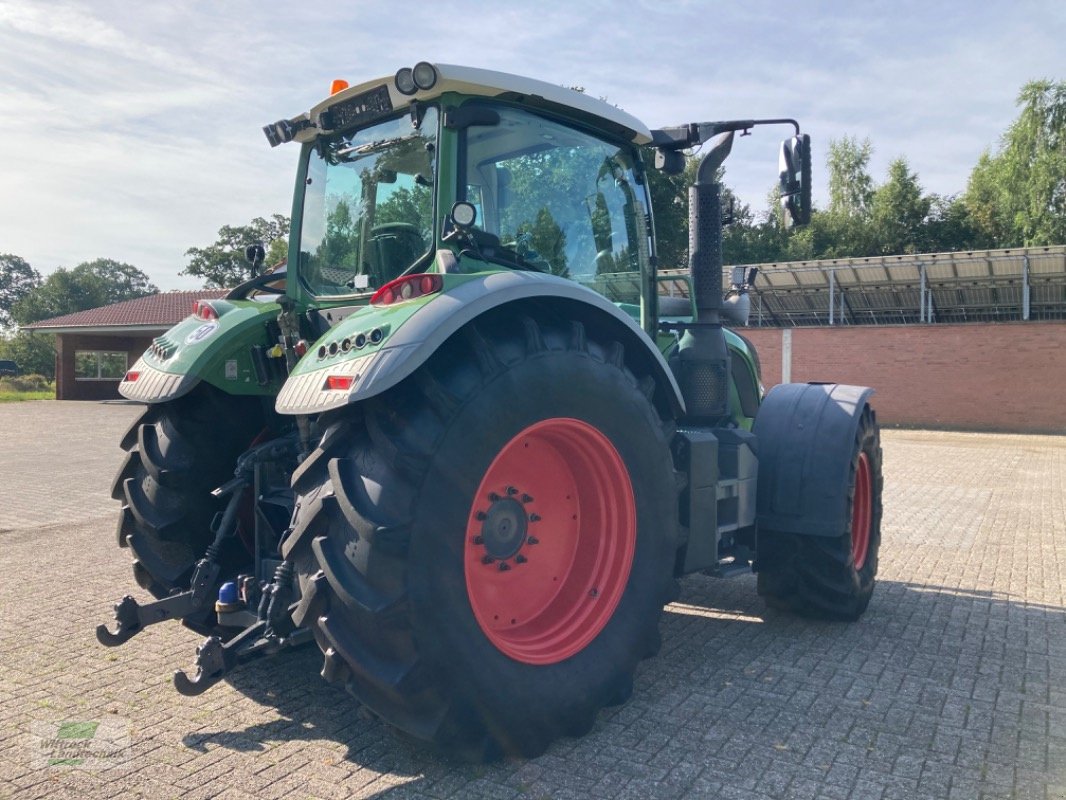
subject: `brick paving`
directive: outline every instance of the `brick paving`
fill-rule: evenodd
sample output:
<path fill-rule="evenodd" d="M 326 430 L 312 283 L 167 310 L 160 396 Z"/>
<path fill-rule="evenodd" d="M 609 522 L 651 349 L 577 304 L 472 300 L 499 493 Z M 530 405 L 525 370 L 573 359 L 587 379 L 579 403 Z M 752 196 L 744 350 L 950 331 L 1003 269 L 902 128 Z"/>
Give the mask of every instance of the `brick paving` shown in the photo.
<path fill-rule="evenodd" d="M 871 798 L 1066 798 L 1066 437 L 885 431 L 885 514 L 880 581 L 867 615 L 850 625 L 814 623 L 764 609 L 751 577 L 722 582 L 696 575 L 683 580 L 681 598 L 664 614 L 662 653 L 640 667 L 633 700 L 601 714 L 590 736 L 557 742 L 543 757 L 484 766 L 455 765 L 398 739 L 318 677 L 319 657 L 314 649 L 252 666 L 197 698 L 180 698 L 169 685 L 173 668 L 190 666 L 199 637 L 175 624 L 161 625 L 110 651 L 96 644 L 92 628 L 110 616 L 110 603 L 133 587 L 125 553 L 114 546 L 115 505 L 107 490 L 122 457 L 116 443 L 138 409 L 121 404 L 43 402 L 0 405 L 0 480 L 4 513 L 0 536 L 0 797 L 25 798 L 478 798 L 537 800 L 544 798 Z M 70 722 L 93 723 L 117 736 L 114 752 L 100 765 L 47 763 L 39 740 Z"/>

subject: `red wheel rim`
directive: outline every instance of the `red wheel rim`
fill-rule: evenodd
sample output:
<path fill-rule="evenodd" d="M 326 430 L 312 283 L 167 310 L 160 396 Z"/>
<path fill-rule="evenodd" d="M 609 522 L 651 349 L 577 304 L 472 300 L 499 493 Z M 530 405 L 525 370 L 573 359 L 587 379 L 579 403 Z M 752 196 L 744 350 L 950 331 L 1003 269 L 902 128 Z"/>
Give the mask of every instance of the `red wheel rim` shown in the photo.
<path fill-rule="evenodd" d="M 868 457 L 865 452 L 860 452 L 856 472 L 851 525 L 851 543 L 853 560 L 856 570 L 862 570 L 868 556 L 872 521 L 872 488 L 871 471 Z"/>
<path fill-rule="evenodd" d="M 554 418 L 531 425 L 508 442 L 500 451 L 481 480 L 469 513 L 463 559 L 468 597 L 480 629 L 498 650 L 520 662 L 539 665 L 557 663 L 581 651 L 598 635 L 611 618 L 623 594 L 630 573 L 636 545 L 636 514 L 633 490 L 625 464 L 612 443 L 594 427 L 576 419 Z"/>

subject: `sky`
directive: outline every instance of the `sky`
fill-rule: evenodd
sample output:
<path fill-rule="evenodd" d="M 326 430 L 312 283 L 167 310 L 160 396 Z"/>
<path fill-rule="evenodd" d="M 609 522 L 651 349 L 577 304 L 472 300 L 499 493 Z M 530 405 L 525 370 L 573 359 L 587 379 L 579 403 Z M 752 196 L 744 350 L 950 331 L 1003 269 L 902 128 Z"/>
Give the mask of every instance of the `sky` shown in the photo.
<path fill-rule="evenodd" d="M 1017 116 L 1016 98 L 1023 83 L 1038 78 L 1066 80 L 1066 4 L 1058 0 L 1022 0 L 1014 3 L 926 2 L 703 2 L 696 0 L 436 2 L 283 2 L 231 0 L 147 2 L 0 0 L 0 253 L 18 254 L 43 274 L 101 257 L 137 265 L 163 290 L 199 288 L 199 279 L 181 275 L 188 247 L 212 244 L 221 225 L 246 225 L 253 217 L 290 212 L 297 147 L 270 148 L 260 130 L 264 124 L 301 113 L 325 97 L 334 77 L 360 83 L 422 60 L 495 69 L 585 89 L 637 116 L 650 127 L 720 119 L 794 117 L 813 138 L 815 205 L 828 198 L 824 157 L 829 140 L 847 136 L 870 139 L 874 150 L 870 172 L 883 182 L 890 160 L 903 154 L 926 191 L 949 195 L 964 191 L 971 168 Z M 758 212 L 776 179 L 778 142 L 789 130 L 766 127 L 736 141 L 726 167 L 726 182 Z"/>

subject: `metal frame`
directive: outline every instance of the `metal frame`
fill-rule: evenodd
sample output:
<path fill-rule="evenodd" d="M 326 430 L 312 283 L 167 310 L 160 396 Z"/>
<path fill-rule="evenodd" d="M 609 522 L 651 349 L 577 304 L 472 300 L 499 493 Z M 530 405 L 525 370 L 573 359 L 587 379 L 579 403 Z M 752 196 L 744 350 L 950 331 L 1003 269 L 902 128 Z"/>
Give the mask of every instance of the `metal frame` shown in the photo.
<path fill-rule="evenodd" d="M 1066 245 L 1042 247 L 761 264 L 752 290 L 751 326 L 777 327 L 1061 320 L 1066 319 Z M 671 285 L 670 294 L 685 293 L 682 283 Z M 664 271 L 659 274 L 669 277 L 674 271 Z"/>

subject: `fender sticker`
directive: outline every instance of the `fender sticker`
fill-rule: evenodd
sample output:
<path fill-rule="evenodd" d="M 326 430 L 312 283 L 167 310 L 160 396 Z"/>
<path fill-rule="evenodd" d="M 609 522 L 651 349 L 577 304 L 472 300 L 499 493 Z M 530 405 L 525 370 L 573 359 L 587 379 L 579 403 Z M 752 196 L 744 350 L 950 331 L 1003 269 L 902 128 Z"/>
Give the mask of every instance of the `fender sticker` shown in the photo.
<path fill-rule="evenodd" d="M 193 344 L 201 342 L 213 335 L 219 328 L 218 322 L 214 321 L 203 324 L 190 333 L 185 339 L 185 344 Z"/>

